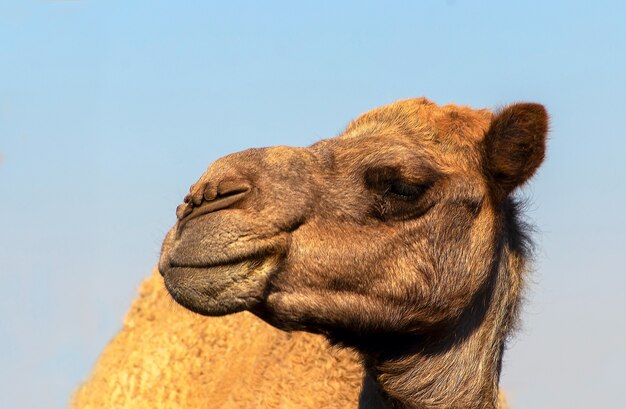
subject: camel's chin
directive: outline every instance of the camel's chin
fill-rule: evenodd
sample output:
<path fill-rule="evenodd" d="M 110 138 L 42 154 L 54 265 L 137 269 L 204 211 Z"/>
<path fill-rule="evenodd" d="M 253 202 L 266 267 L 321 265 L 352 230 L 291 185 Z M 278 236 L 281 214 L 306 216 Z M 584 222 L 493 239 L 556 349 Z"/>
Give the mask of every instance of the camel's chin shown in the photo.
<path fill-rule="evenodd" d="M 200 314 L 210 316 L 221 316 L 252 309 L 263 300 L 265 289 L 278 264 L 274 258 L 270 257 L 262 261 L 246 260 L 230 264 L 206 267 L 186 266 L 169 266 L 160 269 L 167 289 L 175 301 L 187 309 Z"/>

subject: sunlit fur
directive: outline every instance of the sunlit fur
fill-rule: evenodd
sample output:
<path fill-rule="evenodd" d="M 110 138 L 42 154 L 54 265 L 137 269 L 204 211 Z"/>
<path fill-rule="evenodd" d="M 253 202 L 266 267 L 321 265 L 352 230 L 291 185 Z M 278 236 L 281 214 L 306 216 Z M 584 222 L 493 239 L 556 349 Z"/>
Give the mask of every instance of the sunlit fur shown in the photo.
<path fill-rule="evenodd" d="M 373 386 L 361 401 L 361 407 L 438 408 L 495 408 L 501 362 L 506 336 L 516 321 L 530 245 L 511 192 L 533 174 L 544 158 L 547 114 L 539 104 L 514 104 L 497 113 L 452 105 L 438 106 L 424 99 L 411 99 L 375 109 L 352 121 L 342 134 L 305 148 L 276 147 L 243 151 L 217 160 L 192 188 L 177 212 L 178 222 L 165 238 L 159 267 L 171 296 L 182 305 L 204 315 L 223 315 L 247 309 L 280 329 L 322 333 L 335 343 L 360 351 L 368 378 Z"/>

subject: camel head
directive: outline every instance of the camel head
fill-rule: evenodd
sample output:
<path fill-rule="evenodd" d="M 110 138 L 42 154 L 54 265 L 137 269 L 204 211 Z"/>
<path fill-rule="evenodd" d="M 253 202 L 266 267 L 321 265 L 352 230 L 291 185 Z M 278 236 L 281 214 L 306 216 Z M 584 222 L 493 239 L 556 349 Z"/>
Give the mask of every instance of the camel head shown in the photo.
<path fill-rule="evenodd" d="M 542 105 L 526 103 L 511 105 L 496 113 L 452 105 L 438 106 L 424 99 L 410 99 L 372 110 L 352 121 L 341 135 L 321 141 L 305 148 L 275 147 L 245 150 L 216 160 L 193 186 L 176 212 L 177 221 L 164 240 L 159 267 L 172 298 L 196 313 L 215 316 L 249 310 L 277 327 L 323 333 L 336 341 L 365 350 L 377 349 L 376 340 L 386 334 L 419 336 L 423 344 L 436 339 L 449 339 L 448 334 L 471 334 L 488 322 L 481 339 L 499 344 L 516 310 L 522 279 L 526 240 L 511 193 L 532 176 L 544 158 L 547 115 Z"/>

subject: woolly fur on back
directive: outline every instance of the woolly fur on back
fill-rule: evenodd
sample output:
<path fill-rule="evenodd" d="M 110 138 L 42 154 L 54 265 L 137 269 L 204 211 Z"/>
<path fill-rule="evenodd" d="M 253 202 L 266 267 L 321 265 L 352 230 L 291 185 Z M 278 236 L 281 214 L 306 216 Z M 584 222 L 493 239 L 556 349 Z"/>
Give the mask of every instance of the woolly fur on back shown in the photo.
<path fill-rule="evenodd" d="M 101 354 L 90 377 L 75 394 L 71 407 L 76 409 L 109 408 L 217 408 L 347 408 L 356 406 L 362 381 L 362 370 L 357 356 L 350 351 L 333 348 L 320 336 L 300 332 L 288 333 L 277 330 L 247 312 L 219 318 L 206 318 L 191 313 L 174 303 L 164 287 L 162 278 L 156 271 L 140 285 L 138 296 L 127 315 L 122 329 Z"/>

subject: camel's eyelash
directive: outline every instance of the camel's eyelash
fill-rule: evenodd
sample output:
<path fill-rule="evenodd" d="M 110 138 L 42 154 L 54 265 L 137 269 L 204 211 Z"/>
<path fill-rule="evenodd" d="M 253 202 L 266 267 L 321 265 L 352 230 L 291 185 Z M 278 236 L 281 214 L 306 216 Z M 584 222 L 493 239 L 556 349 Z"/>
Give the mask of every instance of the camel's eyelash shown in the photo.
<path fill-rule="evenodd" d="M 392 183 L 388 187 L 378 194 L 373 206 L 373 216 L 380 219 L 385 220 L 389 218 L 394 218 L 398 216 L 402 217 L 416 213 L 414 204 L 419 203 L 418 199 L 423 193 L 427 187 L 420 185 L 412 185 L 397 181 Z"/>
<path fill-rule="evenodd" d="M 400 168 L 388 166 L 378 167 L 366 170 L 364 176 L 364 180 L 367 187 L 381 192 L 389 191 L 401 195 L 410 195 L 418 193 L 418 190 L 425 190 L 437 180 L 439 173 L 428 167 L 421 167 L 414 169 L 410 172 L 412 176 L 406 176 Z"/>
<path fill-rule="evenodd" d="M 388 203 L 385 199 L 384 201 L 384 194 L 382 200 L 379 200 L 375 203 L 374 208 L 374 216 L 380 219 L 385 219 L 385 216 L 387 216 L 389 208 Z"/>
<path fill-rule="evenodd" d="M 384 192 L 383 197 L 391 196 L 407 201 L 411 201 L 416 199 L 423 194 L 427 187 L 426 185 L 418 184 L 411 184 L 400 181 L 393 181 L 389 186 Z"/>

